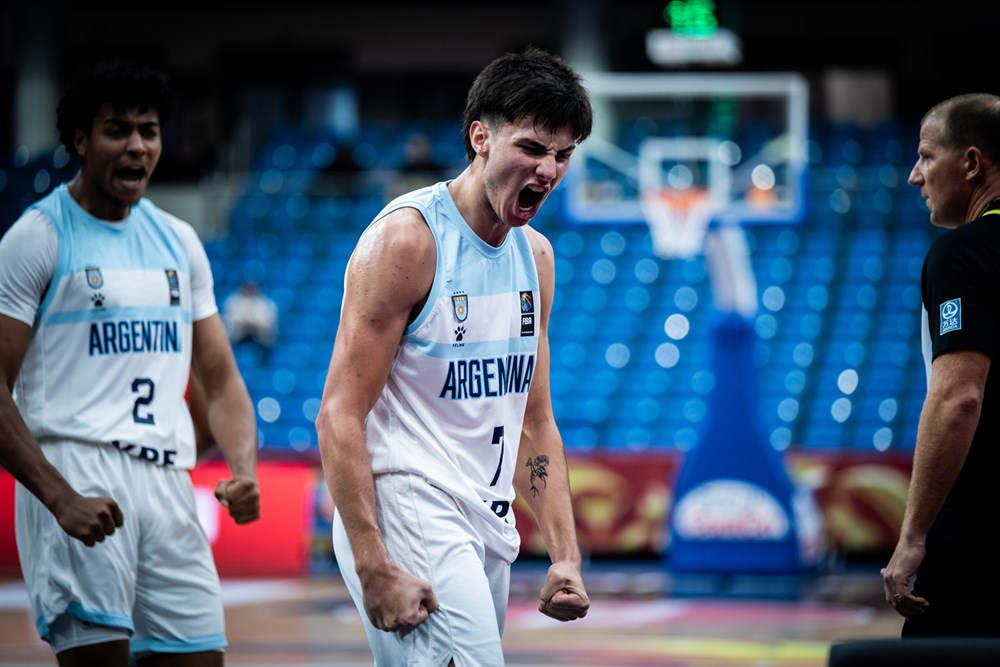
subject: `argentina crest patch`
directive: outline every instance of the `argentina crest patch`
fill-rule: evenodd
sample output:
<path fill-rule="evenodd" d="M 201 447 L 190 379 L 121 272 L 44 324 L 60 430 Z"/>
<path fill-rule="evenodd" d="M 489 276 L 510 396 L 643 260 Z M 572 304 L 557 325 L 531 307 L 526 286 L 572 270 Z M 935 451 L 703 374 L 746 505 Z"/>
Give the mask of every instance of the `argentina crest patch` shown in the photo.
<path fill-rule="evenodd" d="M 88 286 L 94 289 L 100 289 L 103 285 L 103 277 L 99 268 L 95 266 L 89 266 L 85 268 L 85 272 Z"/>
<path fill-rule="evenodd" d="M 452 295 L 453 310 L 457 321 L 464 322 L 468 316 L 468 295 L 463 293 Z"/>
<path fill-rule="evenodd" d="M 940 335 L 959 330 L 962 328 L 961 297 L 943 302 L 940 306 Z"/>

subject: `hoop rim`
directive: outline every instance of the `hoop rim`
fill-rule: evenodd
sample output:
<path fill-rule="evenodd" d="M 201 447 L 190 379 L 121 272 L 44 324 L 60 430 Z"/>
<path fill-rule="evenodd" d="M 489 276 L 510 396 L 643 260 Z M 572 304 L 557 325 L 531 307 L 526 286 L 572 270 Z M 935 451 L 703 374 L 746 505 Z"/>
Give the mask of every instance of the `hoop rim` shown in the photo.
<path fill-rule="evenodd" d="M 650 229 L 654 250 L 661 258 L 690 258 L 702 250 L 706 233 L 715 211 L 710 188 L 697 186 L 684 188 L 659 185 L 644 187 L 640 195 L 640 202 L 645 220 Z"/>

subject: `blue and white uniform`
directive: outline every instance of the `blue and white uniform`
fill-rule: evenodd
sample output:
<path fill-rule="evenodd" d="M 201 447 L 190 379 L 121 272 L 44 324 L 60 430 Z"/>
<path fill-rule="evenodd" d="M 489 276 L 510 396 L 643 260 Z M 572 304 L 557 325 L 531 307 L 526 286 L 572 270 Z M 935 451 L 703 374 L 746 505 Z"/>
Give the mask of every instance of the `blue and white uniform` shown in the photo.
<path fill-rule="evenodd" d="M 514 497 L 513 482 L 525 409 L 536 363 L 540 306 L 539 283 L 531 246 L 524 229 L 513 228 L 499 247 L 489 245 L 475 234 L 460 214 L 444 182 L 396 198 L 373 220 L 375 225 L 390 212 L 407 207 L 419 210 L 434 237 L 437 252 L 435 275 L 424 307 L 405 331 L 385 387 L 366 421 L 366 440 L 374 471 L 380 524 L 389 553 L 408 572 L 431 582 L 441 608 L 410 633 L 385 633 L 366 625 L 378 664 L 434 664 L 453 656 L 458 664 L 503 664 L 499 647 L 507 601 L 509 565 L 518 556 L 519 540 L 511 507 Z M 337 519 L 334 538 L 341 569 L 361 610 L 361 592 L 343 525 Z M 480 615 L 496 619 L 497 635 L 482 637 Z"/>
<path fill-rule="evenodd" d="M 210 268 L 193 228 L 142 199 L 127 220 L 115 223 L 96 220 L 82 209 L 63 186 L 30 209 L 9 232 L 12 244 L 24 246 L 24 252 L 4 261 L 0 294 L 0 312 L 33 326 L 34 332 L 15 386 L 15 398 L 24 419 L 36 437 L 66 438 L 100 444 L 117 443 L 124 451 L 159 465 L 192 468 L 195 461 L 194 429 L 184 401 L 191 359 L 192 321 L 216 313 Z"/>
<path fill-rule="evenodd" d="M 126 523 L 120 531 L 91 548 L 66 535 L 39 501 L 19 485 L 17 495 L 18 545 L 39 633 L 48 640 L 51 624 L 66 611 L 90 623 L 124 628 L 133 633 L 133 650 L 203 650 L 225 646 L 215 567 L 208 543 L 197 521 L 189 470 L 196 462 L 194 427 L 184 398 L 191 364 L 192 323 L 217 313 L 209 262 L 193 228 L 144 199 L 131 209 L 129 217 L 119 222 L 99 221 L 83 209 L 63 185 L 28 209 L 0 241 L 0 313 L 30 325 L 33 331 L 13 393 L 24 420 L 47 456 L 80 494 L 111 496 L 121 505 Z M 164 556 L 155 573 L 145 570 L 145 550 Z M 160 589 L 179 584 L 192 601 L 177 605 L 179 592 Z"/>

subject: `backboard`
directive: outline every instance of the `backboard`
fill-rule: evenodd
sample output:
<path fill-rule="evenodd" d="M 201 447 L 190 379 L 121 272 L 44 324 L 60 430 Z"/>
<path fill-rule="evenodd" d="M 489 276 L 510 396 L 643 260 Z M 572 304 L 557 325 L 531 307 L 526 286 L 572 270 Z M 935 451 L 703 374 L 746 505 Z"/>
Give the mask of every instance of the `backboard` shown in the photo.
<path fill-rule="evenodd" d="M 595 131 L 575 152 L 567 178 L 566 213 L 575 222 L 649 223 L 649 203 L 669 190 L 695 189 L 708 194 L 711 218 L 718 223 L 799 221 L 804 207 L 804 180 L 807 163 L 808 113 L 808 88 L 804 79 L 796 73 L 705 73 L 592 73 L 583 75 L 595 108 Z"/>

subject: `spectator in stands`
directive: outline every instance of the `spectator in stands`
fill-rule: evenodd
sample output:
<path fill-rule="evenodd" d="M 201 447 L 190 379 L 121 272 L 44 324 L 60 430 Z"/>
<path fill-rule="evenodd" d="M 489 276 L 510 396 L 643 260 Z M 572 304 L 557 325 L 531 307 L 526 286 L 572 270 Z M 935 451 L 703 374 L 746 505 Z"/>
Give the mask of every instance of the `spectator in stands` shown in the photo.
<path fill-rule="evenodd" d="M 555 286 L 551 243 L 527 225 L 566 173 L 575 146 L 590 134 L 593 110 L 579 76 L 558 57 L 532 48 L 496 59 L 478 75 L 469 92 L 463 127 L 470 164 L 457 178 L 422 188 L 389 204 L 362 235 L 348 266 L 343 307 L 317 426 L 326 479 L 335 504 L 334 541 L 337 562 L 361 615 L 377 664 L 503 665 L 501 641 L 508 598 L 510 564 L 518 554 L 519 540 L 511 509 L 515 486 L 536 516 L 552 562 L 540 595 L 539 611 L 562 621 L 580 618 L 588 612 L 589 600 L 582 579 L 565 454 L 550 402 L 547 326 Z"/>
<path fill-rule="evenodd" d="M 403 154 L 404 160 L 388 194 L 390 199 L 435 182 L 443 178 L 444 167 L 435 158 L 433 152 L 433 144 L 428 136 L 424 132 L 416 131 L 409 135 L 403 145 Z"/>
<path fill-rule="evenodd" d="M 433 152 L 433 144 L 427 135 L 419 131 L 411 134 L 404 144 L 404 162 L 402 168 L 403 172 L 428 174 L 437 177 L 443 166 L 435 159 Z"/>
<path fill-rule="evenodd" d="M 81 161 L 75 177 L 27 209 L 0 241 L 0 462 L 16 479 L 16 528 L 20 562 L 38 632 L 51 646 L 60 665 L 126 667 L 133 658 L 165 665 L 222 665 L 226 642 L 220 584 L 208 539 L 199 524 L 189 470 L 196 462 L 195 432 L 184 397 L 192 367 L 204 397 L 212 434 L 231 469 L 232 478 L 219 481 L 214 494 L 238 524 L 252 522 L 260 515 L 256 471 L 256 427 L 253 408 L 216 307 L 209 261 L 193 227 L 152 204 L 144 195 L 161 153 L 161 129 L 171 114 L 166 77 L 139 64 L 115 62 L 85 68 L 69 86 L 57 109 L 59 138 Z"/>
<path fill-rule="evenodd" d="M 271 353 L 277 341 L 278 331 L 278 307 L 274 301 L 262 293 L 258 284 L 254 281 L 245 281 L 238 292 L 229 296 L 223 304 L 223 317 L 232 342 L 237 346 L 249 343 L 259 348 L 263 364 L 269 363 Z"/>
<path fill-rule="evenodd" d="M 931 245 L 923 267 L 922 292 L 928 322 L 924 347 L 928 365 L 928 391 L 920 417 L 910 485 L 898 543 L 883 573 L 885 599 L 905 618 L 902 636 L 1000 636 L 1000 610 L 983 599 L 990 591 L 989 578 L 996 567 L 993 527 L 1000 506 L 994 480 L 1000 464 L 1000 368 L 991 362 L 1000 351 L 1000 97 L 981 93 L 953 97 L 933 107 L 922 119 L 916 161 L 907 182 L 919 188 L 930 212 L 930 224 L 949 229 Z"/>
<path fill-rule="evenodd" d="M 333 191 L 350 196 L 356 195 L 363 191 L 370 176 L 365 166 L 359 162 L 358 155 L 361 150 L 361 144 L 358 138 L 345 134 L 335 140 L 333 160 L 322 169 L 319 175 L 318 189 L 322 191 Z"/>

